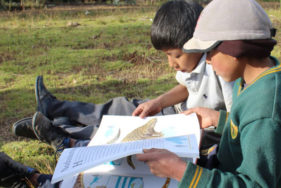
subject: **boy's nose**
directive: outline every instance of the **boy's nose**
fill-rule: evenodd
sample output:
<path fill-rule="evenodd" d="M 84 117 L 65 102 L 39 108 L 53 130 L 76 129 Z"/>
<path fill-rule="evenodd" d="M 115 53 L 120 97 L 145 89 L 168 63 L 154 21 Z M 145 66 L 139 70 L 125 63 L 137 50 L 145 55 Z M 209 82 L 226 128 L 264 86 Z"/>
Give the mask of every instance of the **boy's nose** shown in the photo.
<path fill-rule="evenodd" d="M 169 60 L 169 66 L 173 68 L 178 69 L 179 67 L 178 63 L 177 63 L 174 61 L 170 59 Z"/>

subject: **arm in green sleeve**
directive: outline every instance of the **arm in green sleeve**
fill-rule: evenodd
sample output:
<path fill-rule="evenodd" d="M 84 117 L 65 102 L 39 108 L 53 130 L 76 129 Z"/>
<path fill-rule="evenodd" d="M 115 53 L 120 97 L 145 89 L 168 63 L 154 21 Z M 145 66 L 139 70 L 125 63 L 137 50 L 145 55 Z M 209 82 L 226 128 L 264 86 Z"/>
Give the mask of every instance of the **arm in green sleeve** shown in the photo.
<path fill-rule="evenodd" d="M 191 163 L 189 163 L 185 172 L 184 176 L 179 184 L 179 188 L 194 187 L 200 187 L 204 188 L 213 187 L 223 188 L 228 187 L 240 188 L 247 187 L 277 187 L 281 185 L 281 150 L 280 146 L 281 140 L 281 126 L 270 119 L 264 119 L 252 122 L 243 127 L 240 131 L 240 140 L 242 156 L 241 163 L 234 172 L 229 172 L 214 168 L 215 169 L 210 170 Z M 231 159 L 228 163 L 232 163 Z"/>

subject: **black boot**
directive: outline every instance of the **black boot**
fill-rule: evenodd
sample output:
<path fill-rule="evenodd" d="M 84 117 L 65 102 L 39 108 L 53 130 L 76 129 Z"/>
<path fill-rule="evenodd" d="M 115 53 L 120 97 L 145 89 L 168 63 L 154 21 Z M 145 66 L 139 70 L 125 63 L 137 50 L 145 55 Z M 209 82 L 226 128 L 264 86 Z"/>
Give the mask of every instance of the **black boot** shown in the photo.
<path fill-rule="evenodd" d="M 29 187 L 28 184 L 28 180 L 33 174 L 38 173 L 40 173 L 38 171 L 32 168 L 25 166 L 22 164 L 13 160 L 7 155 L 3 152 L 0 152 L 0 186 L 7 187 L 18 187 L 16 188 L 23 187 L 21 188 Z"/>
<path fill-rule="evenodd" d="M 57 98 L 51 94 L 46 88 L 43 82 L 43 77 L 41 76 L 37 76 L 36 80 L 35 89 L 35 93 L 37 105 L 37 111 L 38 111 L 42 113 L 47 117 L 48 117 L 48 114 L 47 109 L 48 111 L 48 107 L 51 103 L 53 103 L 51 102 Z"/>
<path fill-rule="evenodd" d="M 34 133 L 32 127 L 32 117 L 28 117 L 23 119 L 22 119 L 14 123 L 12 127 L 12 131 L 15 136 L 21 136 L 29 138 L 35 139 L 37 138 Z"/>
<path fill-rule="evenodd" d="M 62 149 L 62 147 L 64 148 L 69 147 L 69 135 L 66 133 L 61 129 L 57 127 L 52 125 L 51 121 L 40 112 L 36 112 L 33 117 L 32 122 L 32 126 L 34 133 L 39 140 L 47 143 L 54 147 L 57 151 Z"/>

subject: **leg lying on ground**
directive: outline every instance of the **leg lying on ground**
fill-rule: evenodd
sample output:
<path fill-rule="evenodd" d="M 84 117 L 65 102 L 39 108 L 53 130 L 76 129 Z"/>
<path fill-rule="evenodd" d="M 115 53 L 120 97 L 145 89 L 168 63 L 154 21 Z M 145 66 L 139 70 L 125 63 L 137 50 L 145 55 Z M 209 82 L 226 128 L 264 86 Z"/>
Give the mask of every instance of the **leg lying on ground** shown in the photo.
<path fill-rule="evenodd" d="M 42 186 L 47 183 L 46 180 L 51 185 L 50 183 L 52 176 L 52 175 L 45 174 L 41 174 L 35 169 L 24 165 L 20 163 L 15 161 L 6 154 L 4 152 L 0 152 L 0 186 L 9 187 L 30 187 L 30 185 L 34 186 L 35 187 Z M 47 186 L 49 187 L 53 187 L 54 185 L 53 186 Z"/>

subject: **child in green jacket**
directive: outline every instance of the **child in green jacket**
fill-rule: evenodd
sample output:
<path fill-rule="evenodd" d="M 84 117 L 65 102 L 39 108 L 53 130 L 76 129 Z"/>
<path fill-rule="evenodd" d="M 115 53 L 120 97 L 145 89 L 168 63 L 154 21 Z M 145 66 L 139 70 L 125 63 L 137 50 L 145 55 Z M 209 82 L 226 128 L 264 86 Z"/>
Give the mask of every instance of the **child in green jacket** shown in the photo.
<path fill-rule="evenodd" d="M 156 149 L 147 150 L 137 156 L 138 160 L 145 161 L 149 166 L 152 173 L 161 177 L 170 177 L 180 181 L 179 187 L 277 187 L 281 187 L 281 96 L 281 66 L 276 58 L 269 56 L 276 42 L 273 38 L 274 30 L 268 16 L 259 4 L 253 0 L 213 0 L 203 11 L 200 16 L 193 37 L 184 46 L 184 51 L 188 53 L 201 52 L 208 52 L 207 63 L 211 64 L 216 73 L 226 81 L 232 81 L 236 80 L 233 92 L 233 103 L 229 114 L 224 111 L 220 112 L 205 108 L 192 108 L 187 113 L 196 112 L 203 129 L 215 123 L 217 132 L 223 134 L 216 156 L 209 159 L 208 164 L 213 164 L 204 167 L 184 161 L 169 151 Z"/>

